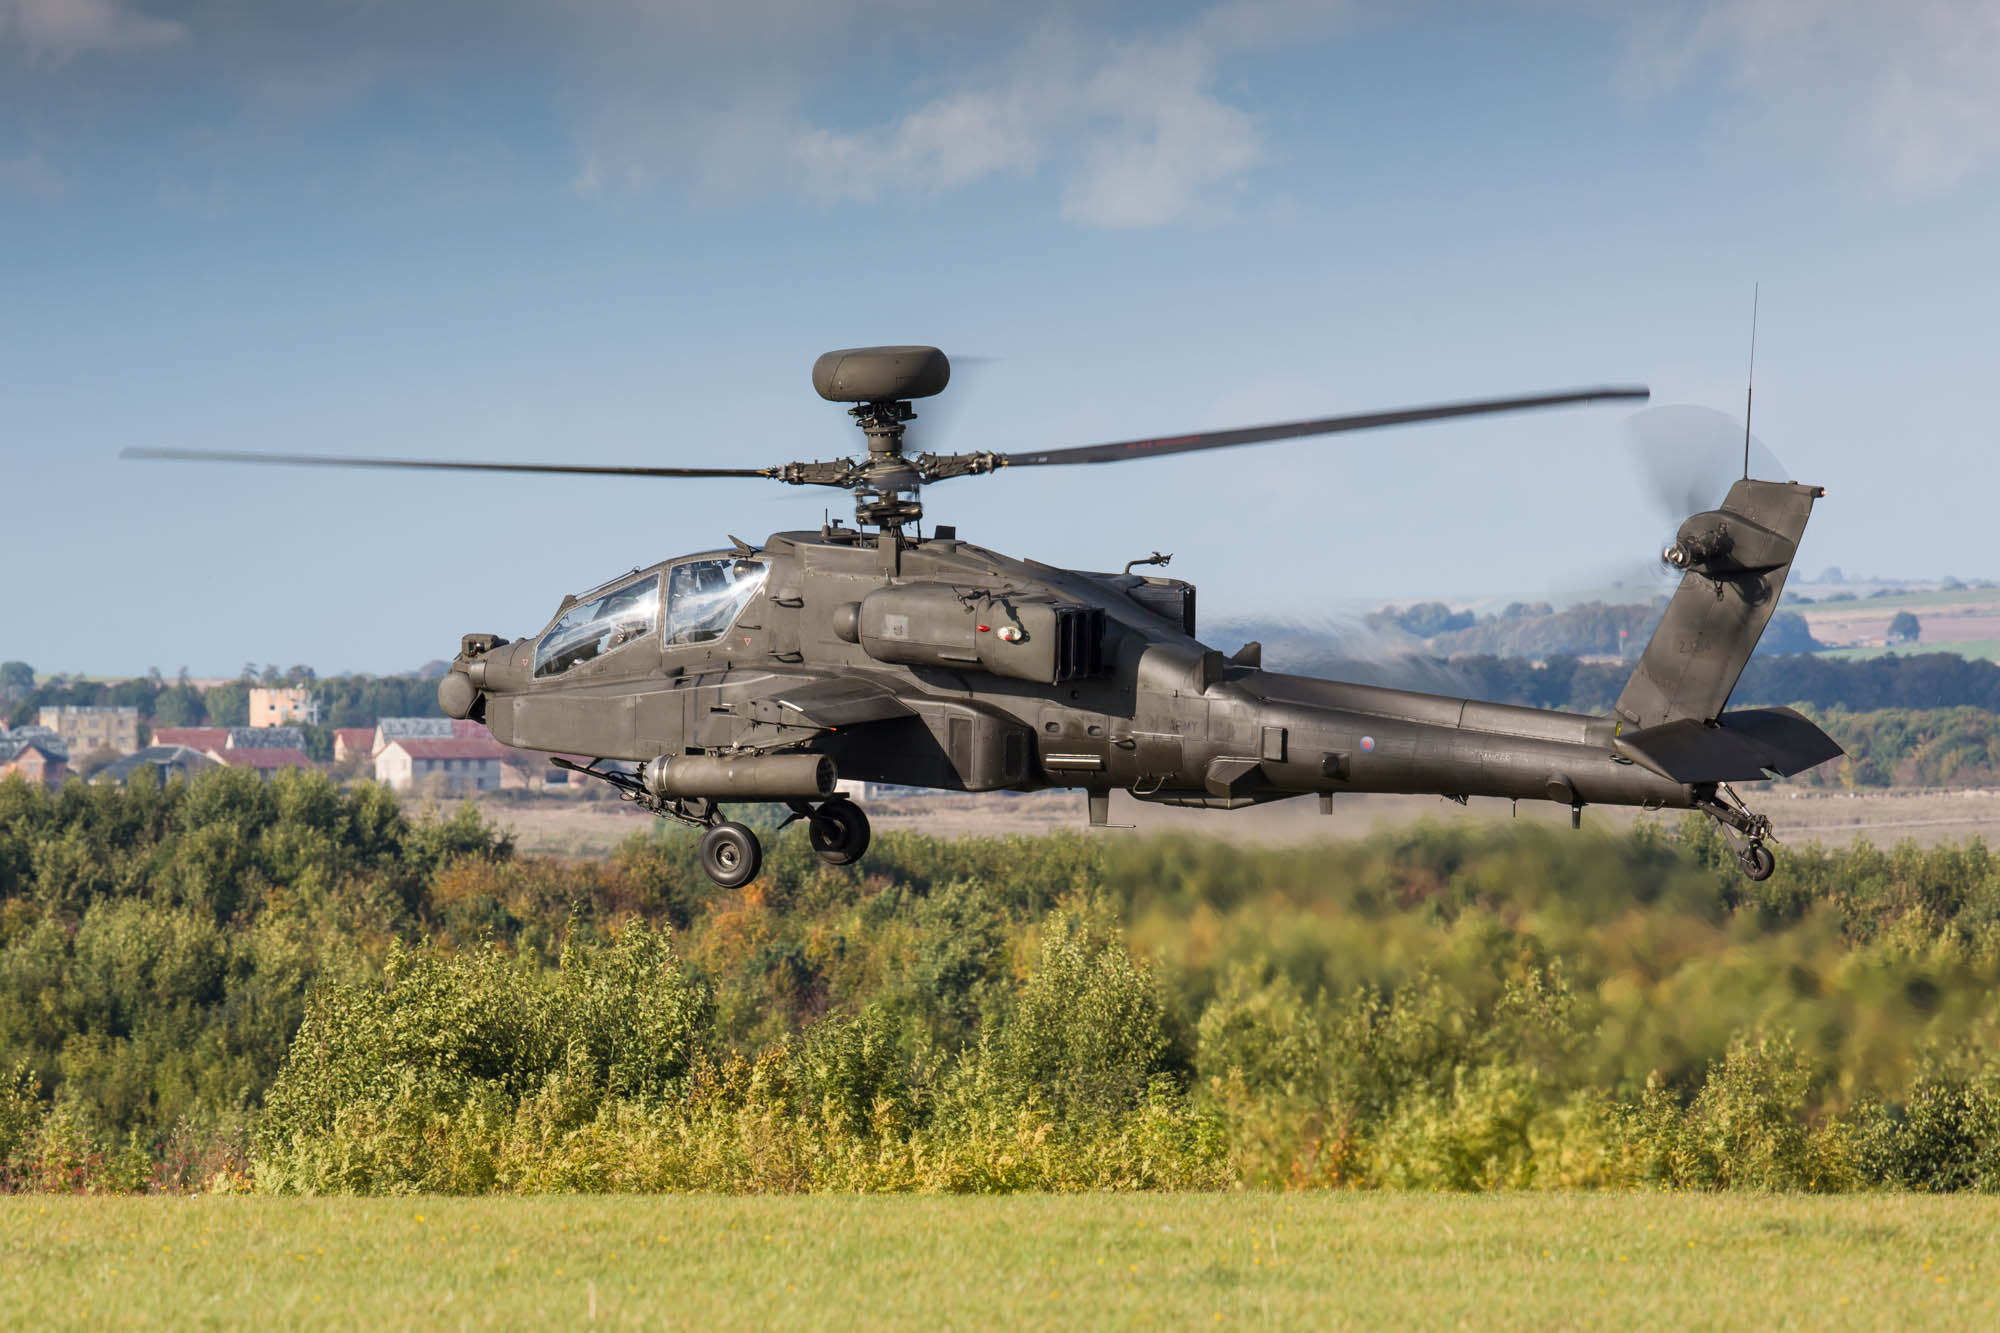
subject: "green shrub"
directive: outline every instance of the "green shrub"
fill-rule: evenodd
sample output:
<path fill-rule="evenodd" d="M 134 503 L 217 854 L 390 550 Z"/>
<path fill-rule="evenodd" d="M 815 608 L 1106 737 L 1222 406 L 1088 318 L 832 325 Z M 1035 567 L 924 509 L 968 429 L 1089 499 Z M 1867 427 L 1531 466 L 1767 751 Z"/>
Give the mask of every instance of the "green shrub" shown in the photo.
<path fill-rule="evenodd" d="M 2000 1069 L 1989 1065 L 1975 1074 L 1931 1069 L 1918 1078 L 1900 1104 L 1869 1103 L 1857 1114 L 1859 1151 L 1865 1173 L 1888 1184 L 1926 1192 L 1970 1190 L 2000 1192 Z"/>
<path fill-rule="evenodd" d="M 161 786 L 36 788 L 0 780 L 0 1069 L 23 1069 L 0 1104 L 0 1170 L 9 1188 L 241 1188 L 251 1157 L 259 1188 L 295 1190 L 790 1189 L 975 1190 L 1141 1187 L 2000 1188 L 2000 861 L 1983 847 L 1793 849 L 1770 882 L 1746 885 L 1705 821 L 1614 836 L 1517 826 L 1412 827 L 1350 843 L 1272 850 L 1177 839 L 879 839 L 858 871 L 821 867 L 793 831 L 774 836 L 765 876 L 735 892 L 713 888 L 680 830 L 656 831 L 595 862 L 521 857 L 472 810 L 407 818 L 379 788 L 217 773 Z"/>
<path fill-rule="evenodd" d="M 1072 1115 L 1111 1112 L 1143 1096 L 1155 1077 L 1173 1072 L 1174 1035 L 1169 1031 L 1164 996 L 1157 977 L 1134 962 L 1120 935 L 1095 943 L 1078 917 L 1066 912 L 1049 921 L 1036 969 L 1021 990 L 1005 1031 L 1008 1071 L 1024 1085 L 1037 1091 L 1058 1114 Z"/>

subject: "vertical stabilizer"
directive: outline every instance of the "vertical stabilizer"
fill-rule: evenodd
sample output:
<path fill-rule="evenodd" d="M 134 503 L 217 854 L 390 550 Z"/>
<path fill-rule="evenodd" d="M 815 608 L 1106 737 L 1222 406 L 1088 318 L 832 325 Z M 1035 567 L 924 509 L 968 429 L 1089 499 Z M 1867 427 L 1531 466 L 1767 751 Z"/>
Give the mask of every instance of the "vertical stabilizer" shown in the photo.
<path fill-rule="evenodd" d="M 1627 722 L 1642 729 L 1684 719 L 1707 723 L 1719 716 L 1777 605 L 1815 499 L 1824 493 L 1819 487 L 1744 479 L 1733 484 L 1720 509 L 1692 516 L 1683 525 L 1665 558 L 1687 572 L 1613 710 Z"/>

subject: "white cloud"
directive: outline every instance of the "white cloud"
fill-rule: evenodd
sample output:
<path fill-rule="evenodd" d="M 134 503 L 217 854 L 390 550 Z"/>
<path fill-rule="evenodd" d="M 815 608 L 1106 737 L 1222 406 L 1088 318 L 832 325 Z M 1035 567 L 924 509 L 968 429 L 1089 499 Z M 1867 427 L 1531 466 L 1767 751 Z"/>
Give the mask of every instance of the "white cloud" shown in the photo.
<path fill-rule="evenodd" d="M 817 127 L 798 130 L 791 147 L 806 188 L 822 197 L 874 199 L 886 188 L 907 187 L 936 190 L 964 184 L 998 173 L 1031 171 L 1042 163 L 1052 129 L 1071 114 L 1071 92 L 1041 71 L 1029 70 L 995 88 L 954 93 L 913 110 L 886 131 L 840 132 Z"/>
<path fill-rule="evenodd" d="M 1263 138 L 1250 112 L 1231 104 L 1215 89 L 1220 69 L 1231 55 L 1326 35 L 1346 11 L 1344 0 L 1231 0 L 1206 10 L 1184 26 L 1119 42 L 1086 36 L 1067 26 L 1045 26 L 1008 57 L 967 75 L 961 88 L 909 111 L 882 128 L 852 131 L 807 126 L 796 133 L 790 147 L 800 183 L 820 197 L 872 200 L 898 188 L 935 192 L 1007 174 L 1026 176 L 1053 164 L 1063 177 L 1062 215 L 1087 225 L 1111 228 L 1147 227 L 1198 219 L 1218 213 L 1217 190 L 1241 180 L 1263 157 Z"/>
<path fill-rule="evenodd" d="M 60 62 L 85 54 L 123 54 L 173 45 L 186 39 L 187 29 L 180 23 L 139 13 L 116 0 L 0 0 L 0 45 L 11 42 L 23 46 L 32 57 Z"/>
<path fill-rule="evenodd" d="M 1643 89 L 1656 90 L 1681 84 L 1706 65 L 1718 65 L 1747 96 L 1819 128 L 1830 119 L 1843 143 L 1865 155 L 1895 186 L 1916 191 L 1948 186 L 1988 166 L 2000 153 L 2000 4 L 1987 0 L 1698 0 L 1656 10 L 1637 32 L 1634 70 Z"/>
<path fill-rule="evenodd" d="M 1207 192 L 1211 187 L 1240 178 L 1261 160 L 1262 138 L 1249 114 L 1220 100 L 1209 91 L 1215 59 L 1214 48 L 1192 38 L 1123 48 L 1090 78 L 1084 96 L 1095 126 L 1082 137 L 1077 164 L 1063 195 L 1063 213 L 1074 220 L 1102 227 L 1143 227 L 1200 216 L 1213 207 Z"/>

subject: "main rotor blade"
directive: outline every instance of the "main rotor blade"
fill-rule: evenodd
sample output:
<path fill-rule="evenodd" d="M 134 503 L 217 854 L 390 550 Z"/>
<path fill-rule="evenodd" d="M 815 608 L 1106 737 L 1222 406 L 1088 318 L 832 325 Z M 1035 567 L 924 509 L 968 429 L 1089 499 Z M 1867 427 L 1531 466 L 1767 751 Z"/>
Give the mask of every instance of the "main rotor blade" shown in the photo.
<path fill-rule="evenodd" d="M 1649 398 L 1650 390 L 1644 387 L 1606 387 L 1521 397 L 1476 400 L 1150 439 L 1002 455 L 996 460 L 1000 466 L 1019 466 L 1100 463 L 1436 420 L 1602 401 Z"/>
<path fill-rule="evenodd" d="M 391 458 L 364 458 L 272 453 L 140 447 L 123 449 L 121 458 L 288 465 L 526 473 L 695 478 L 741 477 L 776 478 L 781 469 L 732 469 L 540 464 Z"/>

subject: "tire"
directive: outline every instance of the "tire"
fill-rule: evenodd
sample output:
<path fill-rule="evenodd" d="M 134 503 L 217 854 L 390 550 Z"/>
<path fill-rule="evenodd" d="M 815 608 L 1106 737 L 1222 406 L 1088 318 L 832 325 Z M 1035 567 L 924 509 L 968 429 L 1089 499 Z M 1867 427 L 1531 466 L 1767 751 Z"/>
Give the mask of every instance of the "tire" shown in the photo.
<path fill-rule="evenodd" d="M 827 865 L 844 866 L 858 861 L 865 852 L 871 840 L 871 829 L 865 813 L 854 803 L 843 798 L 823 802 L 808 820 L 808 837 L 815 854 Z"/>
<path fill-rule="evenodd" d="M 1775 858 L 1768 848 L 1759 844 L 1746 848 L 1739 856 L 1739 863 L 1746 878 L 1752 881 L 1762 881 L 1770 877 L 1775 868 Z"/>
<path fill-rule="evenodd" d="M 700 849 L 702 868 L 715 884 L 723 888 L 737 888 L 755 878 L 761 866 L 761 847 L 754 833 L 743 824 L 724 821 L 708 829 L 701 838 Z"/>

